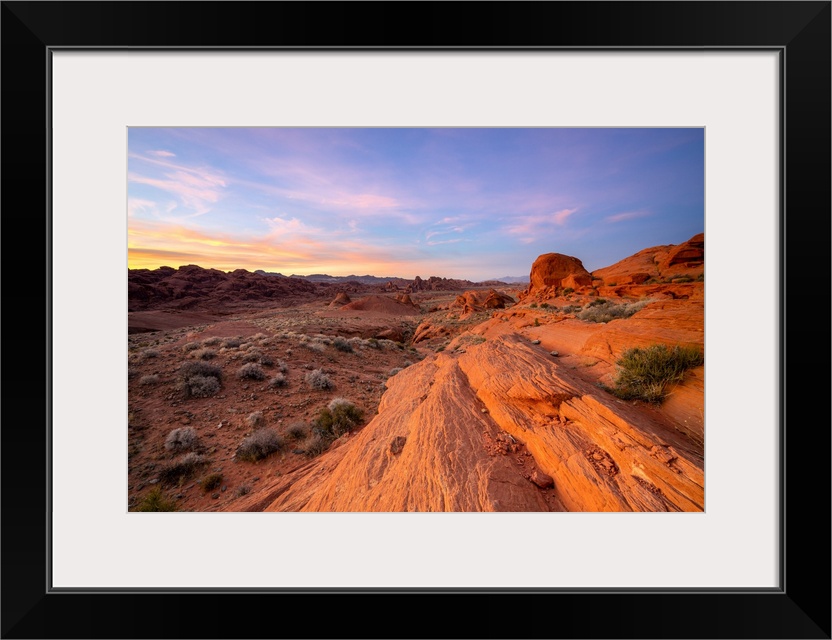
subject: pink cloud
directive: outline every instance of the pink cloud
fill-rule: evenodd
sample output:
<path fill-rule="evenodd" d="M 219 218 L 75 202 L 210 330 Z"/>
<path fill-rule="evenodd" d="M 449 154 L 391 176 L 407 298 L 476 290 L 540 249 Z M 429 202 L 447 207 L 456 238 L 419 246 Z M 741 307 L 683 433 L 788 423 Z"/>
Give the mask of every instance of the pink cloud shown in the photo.
<path fill-rule="evenodd" d="M 636 211 L 624 212 L 608 216 L 603 220 L 606 222 L 614 223 L 645 217 L 652 214 L 648 211 L 640 210 L 642 211 Z"/>
<path fill-rule="evenodd" d="M 150 154 L 159 157 L 174 157 L 177 155 L 169 151 L 163 150 L 153 150 L 147 152 Z"/>

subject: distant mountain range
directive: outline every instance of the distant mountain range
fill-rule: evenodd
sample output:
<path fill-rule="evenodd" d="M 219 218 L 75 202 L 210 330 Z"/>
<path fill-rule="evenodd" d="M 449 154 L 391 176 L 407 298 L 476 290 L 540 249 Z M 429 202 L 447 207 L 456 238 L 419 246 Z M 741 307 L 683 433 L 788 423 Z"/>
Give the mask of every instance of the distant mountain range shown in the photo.
<path fill-rule="evenodd" d="M 386 285 L 389 281 L 398 286 L 405 286 L 413 281 L 404 278 L 391 276 L 389 277 L 380 277 L 369 275 L 363 275 L 333 276 L 327 274 L 295 275 L 287 276 L 281 273 L 275 272 L 266 272 L 263 270 L 255 270 L 255 273 L 266 276 L 286 278 L 288 277 L 302 279 L 311 282 L 320 282 L 333 284 L 346 282 L 350 281 L 368 285 Z M 484 281 L 485 283 L 500 282 L 510 284 L 530 282 L 528 276 L 521 276 L 519 277 L 513 277 L 495 278 Z"/>
<path fill-rule="evenodd" d="M 352 281 L 370 285 L 383 285 L 390 281 L 402 280 L 401 278 L 393 277 L 380 277 L 368 275 L 363 275 L 333 276 L 326 274 L 312 274 L 307 276 L 297 275 L 286 276 L 283 274 L 275 272 L 266 272 L 262 270 L 255 270 L 255 273 L 266 276 L 297 278 L 312 282 L 338 283 Z"/>

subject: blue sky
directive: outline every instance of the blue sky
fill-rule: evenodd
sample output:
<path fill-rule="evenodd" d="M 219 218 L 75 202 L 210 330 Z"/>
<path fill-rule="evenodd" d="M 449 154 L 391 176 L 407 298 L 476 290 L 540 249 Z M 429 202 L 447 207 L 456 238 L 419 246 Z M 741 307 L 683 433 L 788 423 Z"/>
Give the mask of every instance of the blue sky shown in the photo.
<path fill-rule="evenodd" d="M 494 277 L 527 275 L 537 255 L 554 251 L 579 258 L 589 270 L 605 267 L 646 247 L 681 243 L 704 230 L 704 129 L 402 128 L 130 128 L 128 151 L 128 259 L 130 269 L 192 264 L 229 271 L 238 268 L 304 275 L 319 273 L 410 277 L 435 275 L 480 280 Z"/>

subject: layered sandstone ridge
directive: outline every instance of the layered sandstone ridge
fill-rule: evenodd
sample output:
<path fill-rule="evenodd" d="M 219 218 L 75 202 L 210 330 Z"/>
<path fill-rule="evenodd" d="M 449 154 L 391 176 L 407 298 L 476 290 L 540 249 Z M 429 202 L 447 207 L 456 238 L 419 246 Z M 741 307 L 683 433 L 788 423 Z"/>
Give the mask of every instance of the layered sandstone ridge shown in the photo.
<path fill-rule="evenodd" d="M 580 377 L 539 345 L 514 332 L 487 338 L 464 333 L 449 350 L 410 367 L 388 380 L 388 388 L 372 421 L 356 435 L 339 440 L 335 448 L 292 473 L 276 479 L 242 508 L 250 510 L 294 511 L 702 511 L 704 507 L 703 466 L 700 450 L 661 414 L 646 412 L 614 398 Z"/>

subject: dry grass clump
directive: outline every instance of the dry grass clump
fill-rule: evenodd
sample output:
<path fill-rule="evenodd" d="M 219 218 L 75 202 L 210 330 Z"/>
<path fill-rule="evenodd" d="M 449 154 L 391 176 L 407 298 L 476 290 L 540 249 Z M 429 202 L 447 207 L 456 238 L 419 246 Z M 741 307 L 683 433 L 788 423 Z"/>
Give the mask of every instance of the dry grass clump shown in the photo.
<path fill-rule="evenodd" d="M 238 371 L 237 376 L 241 379 L 263 380 L 268 376 L 259 364 L 253 363 L 243 364 Z"/>
<path fill-rule="evenodd" d="M 314 389 L 321 390 L 328 390 L 333 388 L 334 384 L 326 373 L 324 373 L 322 369 L 314 369 L 308 373 L 305 377 L 306 382 Z"/>
<path fill-rule="evenodd" d="M 204 476 L 199 482 L 203 493 L 207 493 L 221 486 L 224 474 L 217 472 Z"/>
<path fill-rule="evenodd" d="M 236 457 L 240 460 L 255 462 L 265 458 L 280 450 L 284 444 L 284 439 L 273 428 L 264 428 L 256 431 L 242 442 L 237 449 Z"/>
<path fill-rule="evenodd" d="M 236 338 L 226 338 L 222 343 L 223 347 L 229 349 L 235 349 L 239 347 L 242 343 L 242 339 L 234 337 Z"/>
<path fill-rule="evenodd" d="M 269 382 L 269 388 L 279 388 L 286 387 L 288 383 L 286 377 L 281 373 L 274 376 Z"/>
<path fill-rule="evenodd" d="M 285 361 L 281 360 L 279 360 L 277 364 L 277 368 L 280 373 L 285 374 L 288 372 L 288 366 Z"/>
<path fill-rule="evenodd" d="M 192 351 L 191 355 L 196 359 L 201 360 L 209 360 L 215 358 L 218 352 L 214 349 L 208 348 L 201 348 L 196 350 Z"/>
<path fill-rule="evenodd" d="M 306 440 L 303 447 L 305 455 L 309 457 L 315 457 L 326 451 L 329 447 L 332 441 L 332 439 L 318 432 L 315 432 Z"/>
<path fill-rule="evenodd" d="M 294 440 L 301 440 L 308 436 L 309 430 L 308 425 L 302 421 L 292 422 L 286 430 L 286 436 Z"/>
<path fill-rule="evenodd" d="M 388 377 L 392 377 L 396 375 L 402 371 L 404 369 L 401 367 L 397 367 L 392 369 L 388 372 Z"/>
<path fill-rule="evenodd" d="M 160 356 L 160 352 L 156 349 L 151 348 L 147 348 L 141 352 L 141 357 L 143 360 L 157 358 Z"/>
<path fill-rule="evenodd" d="M 183 352 L 188 353 L 195 350 L 200 348 L 202 346 L 200 342 L 196 341 L 197 342 L 191 342 L 185 343 L 182 347 Z"/>
<path fill-rule="evenodd" d="M 686 370 L 704 364 L 704 357 L 699 346 L 668 346 L 661 343 L 643 348 L 636 347 L 625 351 L 617 362 L 619 370 L 613 387 L 606 389 L 620 398 L 627 400 L 641 400 L 654 404 L 660 404 L 667 395 L 666 389 L 669 384 L 680 382 L 684 379 Z"/>
<path fill-rule="evenodd" d="M 180 484 L 188 479 L 202 466 L 207 462 L 203 456 L 192 452 L 190 452 L 164 467 L 160 473 L 160 479 L 163 483 L 171 485 Z"/>
<path fill-rule="evenodd" d="M 246 420 L 247 424 L 251 427 L 256 429 L 264 425 L 265 419 L 262 411 L 255 411 L 248 416 Z"/>
<path fill-rule="evenodd" d="M 581 311 L 576 314 L 577 318 L 584 321 L 597 323 L 604 322 L 608 322 L 615 319 L 622 319 L 630 317 L 650 303 L 653 300 L 647 300 L 631 303 L 627 303 L 617 304 L 613 302 L 602 299 L 598 299 L 586 305 Z"/>
<path fill-rule="evenodd" d="M 140 377 L 139 384 L 143 386 L 150 386 L 158 384 L 160 381 L 160 376 L 157 374 L 151 374 Z"/>
<path fill-rule="evenodd" d="M 187 450 L 192 450 L 199 445 L 199 438 L 195 429 L 191 427 L 184 427 L 174 429 L 168 433 L 165 442 L 165 449 L 172 452 L 179 452 Z"/>

